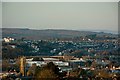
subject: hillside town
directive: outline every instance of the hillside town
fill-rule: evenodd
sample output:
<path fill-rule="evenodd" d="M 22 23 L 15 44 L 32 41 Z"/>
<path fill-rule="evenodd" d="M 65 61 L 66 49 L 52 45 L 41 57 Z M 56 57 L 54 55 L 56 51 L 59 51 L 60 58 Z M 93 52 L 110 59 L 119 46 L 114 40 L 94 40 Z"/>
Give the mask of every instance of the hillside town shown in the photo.
<path fill-rule="evenodd" d="M 43 78 L 55 78 L 55 80 L 103 80 L 119 80 L 120 78 L 120 58 L 119 53 L 120 49 L 118 41 L 118 38 L 107 37 L 105 36 L 103 37 L 98 39 L 87 37 L 81 37 L 77 40 L 75 40 L 76 38 L 72 40 L 57 40 L 59 39 L 51 40 L 28 40 L 23 38 L 18 40 L 18 39 L 11 38 L 9 37 L 3 38 L 2 53 L 2 71 L 0 74 L 0 78 L 3 80 L 9 80 L 7 79 L 14 80 L 37 80 L 36 77 Z M 42 70 L 40 69 L 46 70 L 46 66 L 49 66 L 47 65 L 55 66 L 55 69 L 58 70 L 57 73 L 53 73 L 57 76 L 50 77 L 44 76 L 39 76 L 36 74 L 46 75 L 44 74 L 50 71 L 45 71 L 41 74 Z M 54 68 L 47 68 L 47 70 L 51 70 Z M 47 76 L 53 75 L 52 73 Z M 51 71 L 54 72 L 54 71 L 55 70 Z"/>

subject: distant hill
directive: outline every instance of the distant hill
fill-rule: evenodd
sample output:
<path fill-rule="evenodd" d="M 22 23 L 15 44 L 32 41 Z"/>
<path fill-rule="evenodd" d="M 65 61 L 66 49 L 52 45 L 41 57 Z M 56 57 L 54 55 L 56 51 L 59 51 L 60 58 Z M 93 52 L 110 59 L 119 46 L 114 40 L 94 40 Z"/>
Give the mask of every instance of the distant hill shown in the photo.
<path fill-rule="evenodd" d="M 105 35 L 114 37 L 117 36 L 117 35 L 109 33 L 99 32 L 84 31 L 70 30 L 62 30 L 52 29 L 38 30 L 29 29 L 25 28 L 26 29 L 18 28 L 2 28 L 2 37 L 12 37 L 18 39 L 22 38 L 23 37 L 27 39 L 34 40 L 32 39 L 37 40 L 43 39 L 42 40 L 46 39 L 59 38 L 71 38 L 83 36 L 95 34 L 97 34 L 97 36 L 104 36 Z"/>

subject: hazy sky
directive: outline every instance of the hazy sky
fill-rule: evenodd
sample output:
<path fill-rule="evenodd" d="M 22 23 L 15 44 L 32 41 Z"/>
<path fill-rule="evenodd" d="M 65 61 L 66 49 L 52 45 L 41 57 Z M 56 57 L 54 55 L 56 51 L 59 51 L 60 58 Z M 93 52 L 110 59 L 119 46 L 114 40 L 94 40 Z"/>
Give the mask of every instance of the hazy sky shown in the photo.
<path fill-rule="evenodd" d="M 64 29 L 83 30 L 104 30 L 117 31 L 118 29 L 118 3 L 116 2 L 44 2 L 46 3 L 42 2 L 3 2 L 2 7 L 2 11 L 3 15 L 2 16 L 3 24 L 3 28 L 6 28 L 10 27 L 15 28 L 24 28 L 41 29 Z"/>

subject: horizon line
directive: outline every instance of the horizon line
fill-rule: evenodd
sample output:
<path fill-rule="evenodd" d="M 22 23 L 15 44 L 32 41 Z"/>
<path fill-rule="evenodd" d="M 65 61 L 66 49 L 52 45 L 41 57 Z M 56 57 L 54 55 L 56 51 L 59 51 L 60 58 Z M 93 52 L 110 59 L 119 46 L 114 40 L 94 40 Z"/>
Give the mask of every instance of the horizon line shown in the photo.
<path fill-rule="evenodd" d="M 14 28 L 13 27 L 11 28 L 3 28 L 3 27 L 0 29 L 22 29 L 35 30 L 68 30 L 79 31 L 83 31 L 96 32 L 101 32 L 114 34 L 119 34 L 118 31 L 105 30 L 93 30 L 83 29 L 79 30 L 81 29 L 77 30 L 79 29 L 66 29 L 54 28 L 41 29 L 31 28 L 26 28 L 28 27 L 24 28 L 18 28 L 20 27 L 16 28 L 18 27 Z"/>

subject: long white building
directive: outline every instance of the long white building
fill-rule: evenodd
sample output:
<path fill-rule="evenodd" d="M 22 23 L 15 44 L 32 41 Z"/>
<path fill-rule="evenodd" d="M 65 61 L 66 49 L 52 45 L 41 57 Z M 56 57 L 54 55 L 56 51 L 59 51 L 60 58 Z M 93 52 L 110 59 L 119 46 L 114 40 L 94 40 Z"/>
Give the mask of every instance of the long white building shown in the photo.
<path fill-rule="evenodd" d="M 61 66 L 69 66 L 69 62 L 65 62 L 58 60 L 60 59 L 52 58 L 43 58 L 43 61 L 33 61 L 33 58 L 29 59 L 26 59 L 26 63 L 28 67 L 33 66 L 31 65 L 35 63 L 37 66 L 42 66 L 48 64 L 46 63 L 52 62 L 56 65 Z"/>

